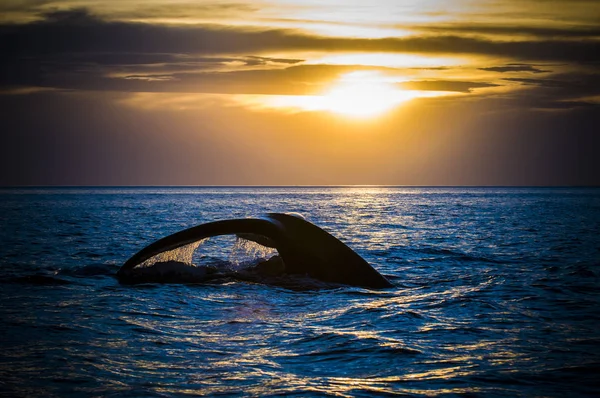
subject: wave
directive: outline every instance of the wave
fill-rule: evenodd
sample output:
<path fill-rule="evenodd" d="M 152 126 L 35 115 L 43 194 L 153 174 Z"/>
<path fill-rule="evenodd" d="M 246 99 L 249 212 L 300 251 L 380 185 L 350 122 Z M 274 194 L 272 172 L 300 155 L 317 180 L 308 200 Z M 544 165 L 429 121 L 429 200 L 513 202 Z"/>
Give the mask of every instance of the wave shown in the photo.
<path fill-rule="evenodd" d="M 5 281 L 11 283 L 23 284 L 43 286 L 53 286 L 68 285 L 72 284 L 72 282 L 58 277 L 45 275 L 33 274 L 35 275 L 29 275 L 10 278 Z"/>
<path fill-rule="evenodd" d="M 490 258 L 490 257 L 447 248 L 430 246 L 421 247 L 409 246 L 402 246 L 400 247 L 394 247 L 384 250 L 372 250 L 370 254 L 381 257 L 389 261 L 395 262 L 400 261 L 454 261 L 460 263 L 476 263 L 505 264 L 511 262 L 505 259 Z"/>

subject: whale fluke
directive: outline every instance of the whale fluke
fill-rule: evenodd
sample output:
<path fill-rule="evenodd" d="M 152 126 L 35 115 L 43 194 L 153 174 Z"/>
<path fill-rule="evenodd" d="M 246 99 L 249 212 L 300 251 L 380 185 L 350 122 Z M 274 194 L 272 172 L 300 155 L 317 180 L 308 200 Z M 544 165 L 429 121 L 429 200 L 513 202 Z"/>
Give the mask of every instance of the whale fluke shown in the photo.
<path fill-rule="evenodd" d="M 157 255 L 186 246 L 210 237 L 224 235 L 234 235 L 276 249 L 280 256 L 281 266 L 276 260 L 268 264 L 264 264 L 256 269 L 268 270 L 268 273 L 281 272 L 286 274 L 307 276 L 324 282 L 370 288 L 384 288 L 394 286 L 358 254 L 332 235 L 315 225 L 296 215 L 279 213 L 270 213 L 263 217 L 256 218 L 223 220 L 202 224 L 170 235 L 156 241 L 141 250 L 126 261 L 117 273 L 117 278 L 124 283 L 134 283 L 143 279 L 144 271 L 140 265 Z M 189 270 L 195 275 L 204 274 L 202 270 Z M 172 264 L 168 269 L 175 269 Z M 152 281 L 156 281 L 155 274 Z"/>

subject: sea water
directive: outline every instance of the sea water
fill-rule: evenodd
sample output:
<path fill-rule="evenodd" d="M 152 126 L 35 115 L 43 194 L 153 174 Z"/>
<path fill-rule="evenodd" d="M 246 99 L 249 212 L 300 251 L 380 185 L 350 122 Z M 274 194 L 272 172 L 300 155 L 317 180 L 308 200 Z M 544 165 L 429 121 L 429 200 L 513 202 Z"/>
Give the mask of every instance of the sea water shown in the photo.
<path fill-rule="evenodd" d="M 390 187 L 213 187 L 119 188 L 5 188 L 0 190 L 0 392 L 7 396 L 159 396 L 214 395 L 237 396 L 372 396 L 398 394 L 421 396 L 592 396 L 600 392 L 600 188 L 420 188 Z M 300 290 L 240 281 L 221 283 L 120 285 L 113 275 L 125 260 L 152 241 L 185 228 L 215 220 L 261 216 L 267 212 L 297 212 L 346 243 L 395 284 L 393 288 L 374 290 L 351 287 Z M 212 244 L 212 254 L 232 259 L 228 239 Z"/>

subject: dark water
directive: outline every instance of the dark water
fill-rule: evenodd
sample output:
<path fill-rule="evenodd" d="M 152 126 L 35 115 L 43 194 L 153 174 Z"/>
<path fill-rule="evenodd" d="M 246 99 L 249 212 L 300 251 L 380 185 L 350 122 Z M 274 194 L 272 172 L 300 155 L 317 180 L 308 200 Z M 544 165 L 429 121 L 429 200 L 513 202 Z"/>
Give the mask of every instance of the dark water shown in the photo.
<path fill-rule="evenodd" d="M 592 396 L 600 393 L 600 189 L 497 188 L 292 188 L 0 189 L 0 392 L 10 396 L 152 396 L 227 395 L 374 396 L 391 394 L 493 396 Z M 396 284 L 394 288 L 376 291 L 350 287 L 301 292 L 254 283 L 122 286 L 111 276 L 128 257 L 155 239 L 196 224 L 225 218 L 255 216 L 269 211 L 298 212 L 347 243 Z"/>

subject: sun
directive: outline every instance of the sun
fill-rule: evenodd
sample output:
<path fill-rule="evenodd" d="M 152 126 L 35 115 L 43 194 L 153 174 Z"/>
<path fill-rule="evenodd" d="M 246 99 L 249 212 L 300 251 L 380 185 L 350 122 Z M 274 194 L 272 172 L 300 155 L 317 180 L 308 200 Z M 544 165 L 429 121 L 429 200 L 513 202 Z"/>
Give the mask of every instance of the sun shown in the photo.
<path fill-rule="evenodd" d="M 376 76 L 362 72 L 355 72 L 343 76 L 321 95 L 321 107 L 332 112 L 347 116 L 360 117 L 370 117 L 381 114 L 387 111 L 408 99 L 407 92 L 401 90 L 395 87 L 393 83 L 383 80 L 380 76 Z"/>
<path fill-rule="evenodd" d="M 401 104 L 414 98 L 440 95 L 439 93 L 400 89 L 397 76 L 387 76 L 375 71 L 356 71 L 342 75 L 325 87 L 321 92 L 314 95 L 278 95 L 244 96 L 240 100 L 248 106 L 260 109 L 280 109 L 294 113 L 299 112 L 330 112 L 347 118 L 362 119 L 374 118 L 397 107 Z"/>

